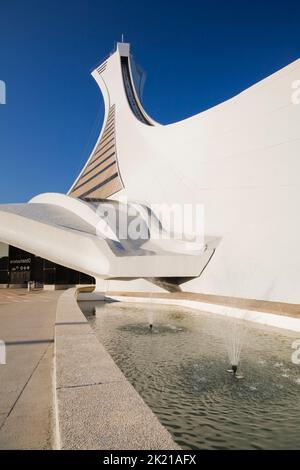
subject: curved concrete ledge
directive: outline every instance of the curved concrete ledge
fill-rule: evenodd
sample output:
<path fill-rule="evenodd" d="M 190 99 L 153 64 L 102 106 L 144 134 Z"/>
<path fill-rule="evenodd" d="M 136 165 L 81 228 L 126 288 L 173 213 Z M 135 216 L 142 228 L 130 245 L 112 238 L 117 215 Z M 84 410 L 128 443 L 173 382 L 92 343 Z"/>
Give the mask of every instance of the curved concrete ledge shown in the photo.
<path fill-rule="evenodd" d="M 172 294 L 150 293 L 118 293 L 108 292 L 109 299 L 125 302 L 130 302 L 163 304 L 180 306 L 204 312 L 213 313 L 254 322 L 283 329 L 287 329 L 293 331 L 300 332 L 300 324 L 299 305 L 294 305 L 293 313 L 285 315 L 283 312 L 275 311 L 276 313 L 269 311 L 262 311 L 251 307 L 251 301 L 248 302 L 248 307 L 241 308 L 236 306 L 205 302 L 197 299 L 195 295 L 188 293 L 176 293 Z M 88 296 L 82 296 L 81 300 L 88 299 Z M 183 294 L 186 298 L 182 298 Z M 262 302 L 265 304 L 268 302 Z"/>
<path fill-rule="evenodd" d="M 136 450 L 140 449 L 149 450 L 156 450 L 179 449 L 166 429 L 161 425 L 159 421 L 116 365 L 111 357 L 96 337 L 77 304 L 77 289 L 71 289 L 62 294 L 58 302 L 55 331 L 55 377 L 54 382 L 55 406 L 57 421 L 56 432 L 58 449 L 75 449 Z"/>

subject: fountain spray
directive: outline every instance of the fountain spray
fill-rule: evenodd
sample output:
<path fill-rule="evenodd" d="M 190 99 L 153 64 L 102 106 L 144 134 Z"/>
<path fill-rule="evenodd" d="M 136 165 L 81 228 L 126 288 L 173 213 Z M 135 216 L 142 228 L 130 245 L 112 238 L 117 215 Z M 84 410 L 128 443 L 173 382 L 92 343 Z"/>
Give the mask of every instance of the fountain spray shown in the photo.
<path fill-rule="evenodd" d="M 150 303 L 148 310 L 147 308 L 147 313 L 149 328 L 151 332 L 153 331 L 154 317 L 154 312 L 152 306 L 152 299 L 151 294 L 150 292 L 149 301 L 149 305 Z"/>
<path fill-rule="evenodd" d="M 245 329 L 243 323 L 240 322 L 233 319 L 228 319 L 226 327 L 224 330 L 225 336 L 225 342 L 229 360 L 231 367 L 228 371 L 230 373 L 237 379 L 244 378 L 238 374 L 238 368 L 239 366 L 242 347 L 245 335 Z"/>

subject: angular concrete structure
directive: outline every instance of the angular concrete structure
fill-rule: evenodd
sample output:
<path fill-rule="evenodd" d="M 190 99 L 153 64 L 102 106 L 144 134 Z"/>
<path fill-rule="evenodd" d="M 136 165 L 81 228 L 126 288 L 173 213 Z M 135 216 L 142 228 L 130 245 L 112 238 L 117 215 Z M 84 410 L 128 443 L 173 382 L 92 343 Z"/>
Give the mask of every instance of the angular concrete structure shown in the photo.
<path fill-rule="evenodd" d="M 300 76 L 300 59 L 224 103 L 181 122 L 163 126 L 151 119 L 141 105 L 143 74 L 135 65 L 130 52 L 129 44 L 119 43 L 114 53 L 91 73 L 103 93 L 105 108 L 104 124 L 98 140 L 86 164 L 67 195 L 49 194 L 41 195 L 24 205 L 0 206 L 0 241 L 17 246 L 64 265 L 91 275 L 98 279 L 115 279 L 111 285 L 121 289 L 147 289 L 151 284 L 133 280 L 144 279 L 169 290 L 181 289 L 211 294 L 297 303 L 300 299 L 298 284 L 300 265 L 300 221 L 299 212 L 300 188 L 298 176 L 300 172 L 300 106 L 292 101 L 293 85 Z M 156 214 L 157 227 L 148 226 L 145 214 L 152 210 L 153 204 L 174 204 L 203 204 L 205 211 L 205 237 L 189 241 L 184 237 L 174 239 L 171 227 Z M 147 238 L 121 240 L 109 218 L 103 218 L 104 210 L 112 206 L 119 212 L 133 208 L 141 225 L 146 224 Z M 156 237 L 154 232 L 162 226 L 167 235 L 163 240 Z M 121 198 L 125 196 L 131 203 L 124 208 Z"/>

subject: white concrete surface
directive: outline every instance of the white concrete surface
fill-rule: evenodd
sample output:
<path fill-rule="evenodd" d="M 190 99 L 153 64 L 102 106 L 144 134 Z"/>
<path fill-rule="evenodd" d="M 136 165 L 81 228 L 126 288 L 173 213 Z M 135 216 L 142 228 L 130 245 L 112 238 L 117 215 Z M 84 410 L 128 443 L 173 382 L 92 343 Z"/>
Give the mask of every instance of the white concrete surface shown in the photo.
<path fill-rule="evenodd" d="M 26 250 L 57 263 L 93 276 L 97 279 L 112 278 L 111 289 L 116 289 L 120 279 L 125 279 L 123 290 L 127 290 L 126 283 L 139 278 L 162 278 L 167 277 L 188 278 L 182 286 L 184 290 L 224 296 L 250 298 L 299 304 L 300 234 L 300 184 L 298 175 L 300 171 L 300 104 L 293 103 L 294 83 L 300 77 L 300 59 L 229 100 L 204 112 L 173 124 L 162 126 L 149 117 L 143 108 L 131 76 L 135 105 L 142 116 L 148 118 L 148 124 L 139 120 L 130 107 L 125 91 L 121 65 L 121 56 L 130 57 L 130 75 L 133 67 L 128 44 L 121 44 L 107 60 L 92 73 L 103 94 L 105 109 L 104 124 L 95 148 L 101 140 L 110 108 L 115 109 L 114 128 L 117 165 L 123 189 L 113 197 L 119 199 L 124 196 L 142 208 L 157 204 L 202 204 L 205 209 L 205 243 L 197 249 L 186 244 L 169 240 L 165 244 L 150 238 L 143 245 L 119 242 L 116 232 L 104 237 L 106 225 L 97 224 L 97 216 L 87 204 L 63 195 L 43 195 L 33 199 L 28 205 L 0 206 L 0 241 Z M 160 216 L 166 232 L 171 231 L 167 220 Z"/>
<path fill-rule="evenodd" d="M 205 231 L 207 236 L 220 237 L 221 242 L 202 276 L 184 285 L 184 290 L 221 295 L 300 303 L 298 284 L 300 264 L 300 218 L 299 214 L 300 186 L 298 175 L 300 171 L 300 106 L 292 103 L 293 84 L 300 76 L 300 59 L 229 100 L 206 111 L 180 122 L 164 126 L 158 125 L 152 120 L 152 127 L 139 121 L 132 112 L 124 92 L 120 63 L 119 49 L 107 59 L 106 69 L 100 75 L 96 70 L 92 73 L 103 94 L 106 108 L 115 104 L 116 122 L 116 144 L 119 169 L 125 189 L 114 197 L 125 195 L 131 200 L 146 203 L 202 203 L 205 207 Z"/>
<path fill-rule="evenodd" d="M 118 240 L 117 226 L 111 226 L 101 217 L 93 206 L 65 195 L 55 194 L 45 194 L 35 198 L 27 204 L 16 204 L 0 205 L 0 241 L 17 247 L 53 262 L 90 275 L 96 278 L 131 278 L 181 276 L 187 277 L 198 276 L 215 250 L 216 240 L 209 240 L 204 244 L 195 243 L 188 244 L 183 240 L 152 240 L 151 235 L 147 239 L 136 240 L 129 237 L 124 240 Z"/>

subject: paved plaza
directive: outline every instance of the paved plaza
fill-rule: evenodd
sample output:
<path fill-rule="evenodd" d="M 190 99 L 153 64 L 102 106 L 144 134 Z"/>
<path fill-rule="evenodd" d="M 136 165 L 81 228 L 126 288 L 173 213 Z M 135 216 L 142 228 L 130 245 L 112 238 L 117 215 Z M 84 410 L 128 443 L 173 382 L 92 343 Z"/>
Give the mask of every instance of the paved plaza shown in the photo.
<path fill-rule="evenodd" d="M 52 374 L 55 316 L 57 299 L 60 293 L 39 291 L 28 292 L 24 289 L 2 289 L 0 293 L 0 339 L 6 343 L 6 365 L 0 365 L 0 449 L 51 449 L 53 444 L 53 414 Z"/>

